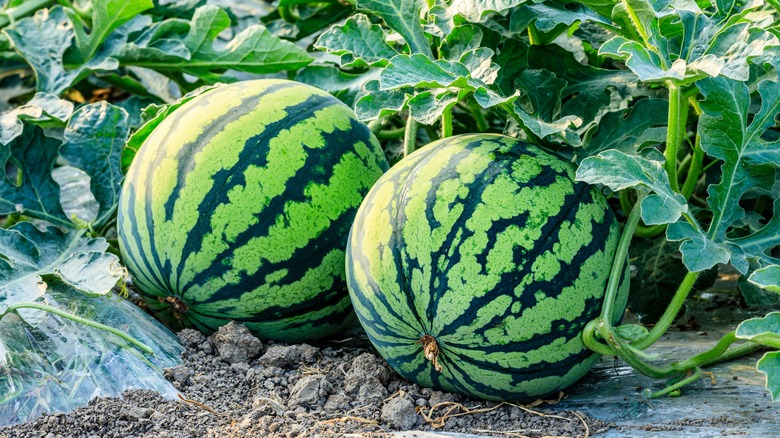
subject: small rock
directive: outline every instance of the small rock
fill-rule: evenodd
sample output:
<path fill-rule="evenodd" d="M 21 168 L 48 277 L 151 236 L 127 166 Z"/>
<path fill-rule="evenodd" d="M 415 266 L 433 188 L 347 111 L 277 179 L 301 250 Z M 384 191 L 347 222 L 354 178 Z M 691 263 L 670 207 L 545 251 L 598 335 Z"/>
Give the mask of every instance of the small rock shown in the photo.
<path fill-rule="evenodd" d="M 350 409 L 350 403 L 351 399 L 344 394 L 340 392 L 335 394 L 331 394 L 327 399 L 325 405 L 322 407 L 327 411 L 346 411 Z"/>
<path fill-rule="evenodd" d="M 248 363 L 246 362 L 234 362 L 236 363 L 231 363 L 231 368 L 238 372 L 238 373 L 245 374 L 249 371 L 250 367 Z"/>
<path fill-rule="evenodd" d="M 386 402 L 382 409 L 381 416 L 382 421 L 394 428 L 400 430 L 407 430 L 413 427 L 417 420 L 417 415 L 415 411 L 415 407 L 412 399 L 407 395 L 402 397 L 396 397 Z"/>
<path fill-rule="evenodd" d="M 302 344 L 298 345 L 274 345 L 268 348 L 264 355 L 259 359 L 260 363 L 266 366 L 272 366 L 282 368 L 292 365 L 303 363 L 312 363 L 316 361 L 319 351 L 317 348 L 307 344 Z"/>
<path fill-rule="evenodd" d="M 382 385 L 387 383 L 390 375 L 390 371 L 383 360 L 371 353 L 364 353 L 353 359 L 350 369 L 345 378 L 347 380 L 363 379 L 368 376 L 376 377 Z"/>
<path fill-rule="evenodd" d="M 154 409 L 135 407 L 137 406 L 130 406 L 128 407 L 124 407 L 120 412 L 120 417 L 128 419 L 147 419 L 151 417 L 154 412 Z"/>
<path fill-rule="evenodd" d="M 201 357 L 205 357 L 206 355 L 210 355 L 214 353 L 213 348 L 211 342 L 207 341 L 206 339 L 199 347 L 202 353 Z"/>
<path fill-rule="evenodd" d="M 166 368 L 164 371 L 165 377 L 176 382 L 182 383 L 186 383 L 193 374 L 193 371 L 184 365 L 180 365 L 172 368 Z"/>
<path fill-rule="evenodd" d="M 206 341 L 206 337 L 200 332 L 196 330 L 188 328 L 185 328 L 178 332 L 177 335 L 179 339 L 183 346 L 188 347 L 192 347 L 200 345 Z"/>
<path fill-rule="evenodd" d="M 258 355 L 262 347 L 261 341 L 251 334 L 249 330 L 244 326 L 231 321 L 226 325 L 219 328 L 215 334 L 211 336 L 211 341 L 214 345 L 222 359 L 230 363 L 247 362 Z"/>
<path fill-rule="evenodd" d="M 278 415 L 284 412 L 285 410 L 284 406 L 279 402 L 267 397 L 256 397 L 252 403 L 252 412 L 253 418 L 259 418 L 266 415 Z"/>
<path fill-rule="evenodd" d="M 443 402 L 458 402 L 460 397 L 457 394 L 439 391 L 432 391 L 429 399 L 429 403 L 432 407 Z"/>
<path fill-rule="evenodd" d="M 325 402 L 327 395 L 331 388 L 325 375 L 318 374 L 304 376 L 298 380 L 290 391 L 289 406 L 302 405 L 312 405 L 316 404 L 321 405 Z"/>

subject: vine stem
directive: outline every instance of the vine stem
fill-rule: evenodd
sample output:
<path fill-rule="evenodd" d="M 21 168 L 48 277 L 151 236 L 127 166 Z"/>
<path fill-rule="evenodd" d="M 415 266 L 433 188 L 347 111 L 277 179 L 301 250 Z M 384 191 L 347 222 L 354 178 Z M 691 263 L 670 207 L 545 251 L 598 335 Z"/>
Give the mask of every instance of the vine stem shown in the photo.
<path fill-rule="evenodd" d="M 418 126 L 416 121 L 410 114 L 407 119 L 405 130 L 403 145 L 404 156 L 407 156 L 413 152 L 416 148 L 416 138 Z"/>
<path fill-rule="evenodd" d="M 453 123 L 452 108 L 450 107 L 443 111 L 441 118 L 441 138 L 447 138 L 453 135 Z"/>
<path fill-rule="evenodd" d="M 665 154 L 665 169 L 668 175 L 670 186 L 675 192 L 679 192 L 679 184 L 677 180 L 677 154 L 681 144 L 685 131 L 685 123 L 687 119 L 687 108 L 679 85 L 670 81 L 668 84 L 669 94 L 669 106 Z"/>
<path fill-rule="evenodd" d="M 652 328 L 647 336 L 631 344 L 632 346 L 640 349 L 644 349 L 655 343 L 669 328 L 676 318 L 678 313 L 685 301 L 700 273 L 698 272 L 688 272 L 678 288 L 672 300 L 659 320 Z"/>
<path fill-rule="evenodd" d="M 702 372 L 701 368 L 695 367 L 692 374 L 676 383 L 656 392 L 647 394 L 649 399 L 657 398 L 670 393 L 677 390 L 683 386 L 693 382 L 701 376 Z"/>
<path fill-rule="evenodd" d="M 6 27 L 14 21 L 30 14 L 37 10 L 45 7 L 56 2 L 52 0 L 27 0 L 17 6 L 9 9 L 0 15 L 0 28 Z"/>
<path fill-rule="evenodd" d="M 122 332 L 112 327 L 73 314 L 47 305 L 36 303 L 21 303 L 8 306 L 3 315 L 19 309 L 32 309 L 45 311 L 62 317 L 84 325 L 109 332 L 134 345 L 143 351 L 149 354 L 154 354 L 154 352 L 149 346 Z"/>
<path fill-rule="evenodd" d="M 640 218 L 640 204 L 647 194 L 638 190 L 638 197 L 635 207 L 631 210 L 621 235 L 611 268 L 610 274 L 605 293 L 604 302 L 601 313 L 601 319 L 611 322 L 620 278 L 628 252 L 631 240 Z"/>
<path fill-rule="evenodd" d="M 468 106 L 471 115 L 475 122 L 478 132 L 482 133 L 487 132 L 490 126 L 482 111 L 481 107 L 475 100 L 471 100 L 468 102 Z"/>

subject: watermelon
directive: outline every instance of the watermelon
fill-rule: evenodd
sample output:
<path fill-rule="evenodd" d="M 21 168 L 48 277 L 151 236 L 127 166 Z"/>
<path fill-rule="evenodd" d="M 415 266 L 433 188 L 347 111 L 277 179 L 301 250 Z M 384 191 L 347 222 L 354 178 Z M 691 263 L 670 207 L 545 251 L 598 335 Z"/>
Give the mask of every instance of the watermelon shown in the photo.
<path fill-rule="evenodd" d="M 600 313 L 601 303 L 619 239 L 619 226 L 603 195 L 592 186 L 574 181 L 574 165 L 535 146 L 502 135 L 473 134 L 441 139 L 407 156 L 381 177 L 361 203 L 347 245 L 347 280 L 352 302 L 360 321 L 375 348 L 398 374 L 423 386 L 489 400 L 532 400 L 558 392 L 583 376 L 600 357 L 584 347 L 580 333 L 586 324 Z M 615 320 L 619 319 L 625 307 L 628 273 L 623 270 Z"/>
<path fill-rule="evenodd" d="M 171 328 L 193 327 L 207 334 L 232 320 L 243 324 L 259 337 L 293 343 L 329 336 L 349 323 L 352 312 L 345 280 L 345 247 L 351 223 L 366 192 L 388 167 L 384 154 L 370 130 L 356 119 L 352 110 L 328 93 L 304 84 L 283 80 L 251 80 L 214 88 L 188 101 L 163 120 L 144 141 L 127 172 L 120 196 L 117 223 L 120 252 L 142 297 L 154 314 Z"/>

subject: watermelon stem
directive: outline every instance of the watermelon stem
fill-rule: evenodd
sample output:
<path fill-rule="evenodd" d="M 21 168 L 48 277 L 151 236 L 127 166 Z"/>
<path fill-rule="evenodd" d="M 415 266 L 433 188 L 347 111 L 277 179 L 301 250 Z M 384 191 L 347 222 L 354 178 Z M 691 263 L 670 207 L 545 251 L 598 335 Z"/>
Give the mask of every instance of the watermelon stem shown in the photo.
<path fill-rule="evenodd" d="M 421 343 L 423 347 L 423 351 L 425 358 L 432 362 L 434 368 L 437 372 L 441 372 L 443 368 L 438 362 L 438 358 L 440 350 L 436 341 L 434 337 L 426 333 L 417 343 Z"/>
<path fill-rule="evenodd" d="M 171 309 L 175 318 L 179 319 L 185 314 L 189 311 L 189 307 L 181 298 L 174 296 L 169 296 L 161 300 L 163 301 L 171 306 Z"/>

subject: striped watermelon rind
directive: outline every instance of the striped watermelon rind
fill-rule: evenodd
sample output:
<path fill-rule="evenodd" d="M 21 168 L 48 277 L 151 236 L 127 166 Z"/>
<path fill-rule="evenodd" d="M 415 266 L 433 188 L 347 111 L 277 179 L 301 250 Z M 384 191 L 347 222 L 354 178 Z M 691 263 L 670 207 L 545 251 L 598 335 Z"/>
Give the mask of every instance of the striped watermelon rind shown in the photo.
<path fill-rule="evenodd" d="M 619 236 L 619 225 L 601 193 L 586 184 L 574 182 L 574 166 L 537 147 L 501 135 L 475 134 L 447 138 L 433 143 L 406 157 L 378 180 L 361 205 L 352 228 L 347 249 L 347 280 L 354 308 L 372 343 L 395 371 L 420 385 L 490 400 L 531 400 L 558 392 L 580 379 L 600 358 L 584 346 L 580 334 L 586 324 L 598 315 Z M 629 278 L 624 269 L 615 316 L 616 322 L 624 310 Z"/>
<path fill-rule="evenodd" d="M 165 118 L 146 138 L 130 166 L 121 192 L 117 218 L 120 250 L 138 288 L 150 309 L 171 328 L 194 327 L 208 334 L 232 320 L 242 323 L 261 338 L 292 342 L 315 339 L 333 334 L 349 323 L 352 312 L 344 278 L 345 245 L 351 223 L 362 198 L 388 166 L 377 140 L 346 105 L 324 91 L 296 82 L 281 80 L 254 80 L 218 87 L 191 99 Z"/>

